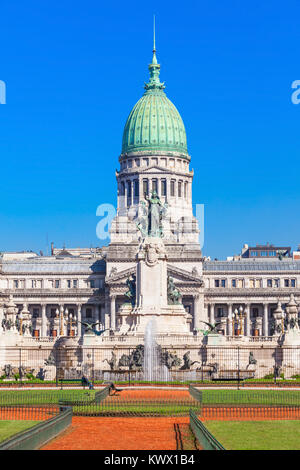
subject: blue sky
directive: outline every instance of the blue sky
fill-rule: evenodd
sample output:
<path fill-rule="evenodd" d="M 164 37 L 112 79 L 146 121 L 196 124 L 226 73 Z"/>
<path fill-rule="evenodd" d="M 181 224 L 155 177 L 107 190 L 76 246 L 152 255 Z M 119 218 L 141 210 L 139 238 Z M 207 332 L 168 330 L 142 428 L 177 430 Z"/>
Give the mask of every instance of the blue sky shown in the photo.
<path fill-rule="evenodd" d="M 291 103 L 292 82 L 300 78 L 299 56 L 300 34 L 299 21 L 300 1 L 194 1 L 111 2 L 64 0 L 59 2 L 44 0 L 2 1 L 0 38 L 1 50 L 0 80 L 6 81 L 7 103 L 0 106 L 1 201 L 0 210 L 0 251 L 29 249 L 46 252 L 51 240 L 58 246 L 98 246 L 103 243 L 96 236 L 97 206 L 102 203 L 116 203 L 115 171 L 120 153 L 123 128 L 130 110 L 143 93 L 143 84 L 147 79 L 152 47 L 152 14 L 156 15 L 157 56 L 161 66 L 161 79 L 166 82 L 166 92 L 183 116 L 194 171 L 193 202 L 205 204 L 205 233 L 204 254 L 221 259 L 240 251 L 243 243 L 254 244 L 267 242 L 295 247 L 300 243 L 299 138 L 300 105 Z"/>

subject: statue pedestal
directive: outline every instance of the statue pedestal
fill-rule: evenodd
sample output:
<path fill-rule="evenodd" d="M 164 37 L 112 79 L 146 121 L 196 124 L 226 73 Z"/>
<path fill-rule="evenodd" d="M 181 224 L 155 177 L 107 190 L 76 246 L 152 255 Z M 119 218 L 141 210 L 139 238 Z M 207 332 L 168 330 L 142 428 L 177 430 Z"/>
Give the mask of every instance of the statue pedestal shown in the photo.
<path fill-rule="evenodd" d="M 212 333 L 204 336 L 203 340 L 204 344 L 208 345 L 209 346 L 214 346 L 225 345 L 227 341 L 225 336 L 217 333 Z"/>
<path fill-rule="evenodd" d="M 136 305 L 140 309 L 155 309 L 158 313 L 162 307 L 167 305 L 167 265 L 166 261 L 167 257 L 164 245 L 161 239 L 156 237 L 147 237 L 138 253 L 137 278 Z"/>
<path fill-rule="evenodd" d="M 187 321 L 188 315 L 183 306 L 184 305 L 169 305 L 160 309 L 155 306 L 130 308 L 127 307 L 121 308 L 119 314 L 122 319 L 122 323 L 117 333 L 118 334 L 144 334 L 146 326 L 152 318 L 156 318 L 157 334 L 163 334 L 165 335 L 170 334 L 183 335 L 191 334 L 189 324 Z"/>
<path fill-rule="evenodd" d="M 120 324 L 117 334 L 144 334 L 146 326 L 152 318 L 156 318 L 157 334 L 174 334 L 178 335 L 185 334 L 192 334 L 190 330 L 188 314 L 181 303 L 170 305 L 168 303 L 168 287 L 167 264 L 167 257 L 165 247 L 161 238 L 157 237 L 146 237 L 137 254 L 138 261 L 136 281 L 136 305 L 133 309 L 131 304 L 124 304 L 121 308 L 118 313 Z"/>
<path fill-rule="evenodd" d="M 84 333 L 80 342 L 84 346 L 90 346 L 97 345 L 102 343 L 102 335 L 100 336 L 96 335 L 92 332 L 90 333 Z"/>
<path fill-rule="evenodd" d="M 289 331 L 284 334 L 283 342 L 283 346 L 300 346 L 300 332 L 299 330 L 294 328 L 295 329 L 290 329 Z"/>

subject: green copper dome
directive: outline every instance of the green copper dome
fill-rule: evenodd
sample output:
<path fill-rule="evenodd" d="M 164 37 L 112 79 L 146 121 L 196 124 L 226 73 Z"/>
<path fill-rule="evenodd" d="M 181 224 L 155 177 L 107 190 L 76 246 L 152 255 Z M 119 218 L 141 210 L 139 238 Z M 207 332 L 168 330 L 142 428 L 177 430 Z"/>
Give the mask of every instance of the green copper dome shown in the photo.
<path fill-rule="evenodd" d="M 147 152 L 151 153 L 160 152 L 175 152 L 188 157 L 187 145 L 185 128 L 181 117 L 177 109 L 167 97 L 164 91 L 164 84 L 159 81 L 160 66 L 157 62 L 156 55 L 156 51 L 154 46 L 152 63 L 149 66 L 150 76 L 150 80 L 145 86 L 145 93 L 136 104 L 129 115 L 124 129 L 122 145 L 122 154 L 140 152 Z"/>

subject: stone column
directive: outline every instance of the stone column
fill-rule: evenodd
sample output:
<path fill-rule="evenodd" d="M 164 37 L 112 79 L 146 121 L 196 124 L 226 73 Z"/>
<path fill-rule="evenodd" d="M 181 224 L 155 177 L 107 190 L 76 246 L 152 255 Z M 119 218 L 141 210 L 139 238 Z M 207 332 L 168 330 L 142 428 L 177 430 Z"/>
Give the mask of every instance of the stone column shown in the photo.
<path fill-rule="evenodd" d="M 229 336 L 233 336 L 232 325 L 232 314 L 233 316 L 232 309 L 232 303 L 228 304 L 228 314 L 227 318 L 228 326 L 228 334 Z"/>
<path fill-rule="evenodd" d="M 95 321 L 99 322 L 96 328 L 98 329 L 96 330 L 100 330 L 102 329 L 101 314 L 101 304 L 97 304 L 99 305 L 96 305 L 96 316 Z"/>
<path fill-rule="evenodd" d="M 199 322 L 200 317 L 199 306 L 199 294 L 195 294 L 193 300 L 193 312 L 194 316 L 193 321 L 193 327 L 194 329 L 198 329 L 200 327 Z"/>
<path fill-rule="evenodd" d="M 42 318 L 41 331 L 41 335 L 42 337 L 46 337 L 47 335 L 47 323 L 46 308 L 46 304 L 41 304 L 42 310 Z"/>
<path fill-rule="evenodd" d="M 249 337 L 251 333 L 250 329 L 250 311 L 251 305 L 252 304 L 248 303 L 245 308 L 246 308 L 246 323 L 244 331 L 246 336 Z"/>
<path fill-rule="evenodd" d="M 0 333 L 1 333 L 3 329 L 2 326 L 2 322 L 4 318 L 4 308 L 3 308 L 4 306 L 2 302 L 0 302 Z"/>
<path fill-rule="evenodd" d="M 110 327 L 110 299 L 108 295 L 105 299 L 105 306 L 104 319 L 105 329 L 109 329 Z"/>
<path fill-rule="evenodd" d="M 264 309 L 263 314 L 263 336 L 268 336 L 269 332 L 268 331 L 268 303 L 264 303 L 263 306 Z"/>
<path fill-rule="evenodd" d="M 82 336 L 82 324 L 80 323 L 82 320 L 82 304 L 77 304 L 77 336 L 80 337 Z"/>
<path fill-rule="evenodd" d="M 116 327 L 116 295 L 110 295 L 110 326 L 111 330 L 115 331 Z"/>
<path fill-rule="evenodd" d="M 60 335 L 64 336 L 67 335 L 67 326 L 65 324 L 65 311 L 64 304 L 61 304 L 59 308 L 60 314 L 59 313 L 60 323 Z"/>
<path fill-rule="evenodd" d="M 212 303 L 210 305 L 210 323 L 214 323 L 215 319 L 215 305 L 216 304 Z"/>

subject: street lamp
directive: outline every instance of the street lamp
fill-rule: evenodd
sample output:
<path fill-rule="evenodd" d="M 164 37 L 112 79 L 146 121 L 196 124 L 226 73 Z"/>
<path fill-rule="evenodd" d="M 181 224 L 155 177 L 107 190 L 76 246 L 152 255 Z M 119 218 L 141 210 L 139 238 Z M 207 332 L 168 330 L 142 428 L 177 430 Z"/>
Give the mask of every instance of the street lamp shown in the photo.
<path fill-rule="evenodd" d="M 72 312 L 71 314 L 70 312 L 69 319 L 69 336 L 73 336 L 72 334 L 73 328 L 72 330 L 74 324 L 74 326 L 75 326 L 77 319 L 76 315 L 73 316 Z"/>
<path fill-rule="evenodd" d="M 246 313 L 243 307 L 241 306 L 240 305 L 239 311 L 241 327 L 241 334 L 243 337 L 244 333 L 244 319 L 246 315 Z"/>

